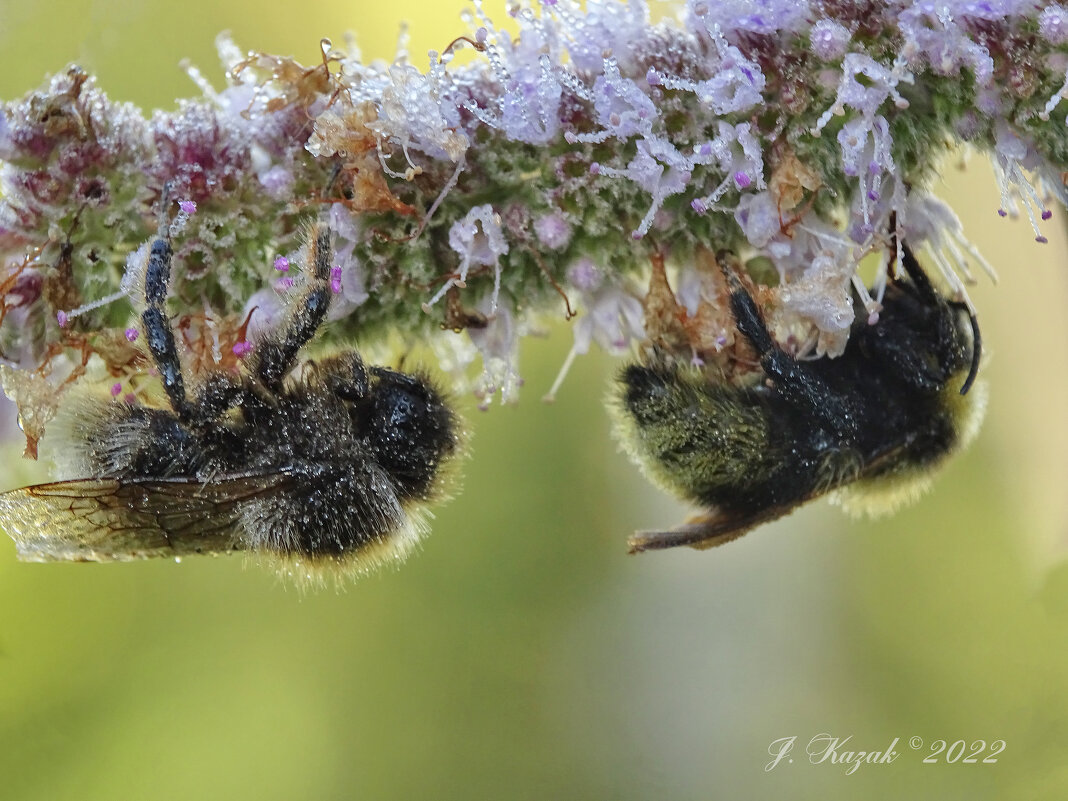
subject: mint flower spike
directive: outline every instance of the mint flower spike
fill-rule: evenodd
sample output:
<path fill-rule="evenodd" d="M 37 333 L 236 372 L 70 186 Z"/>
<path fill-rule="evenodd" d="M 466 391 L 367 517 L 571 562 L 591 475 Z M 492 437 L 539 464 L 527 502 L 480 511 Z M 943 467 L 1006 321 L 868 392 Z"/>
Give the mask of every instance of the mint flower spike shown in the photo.
<path fill-rule="evenodd" d="M 1061 102 L 1068 94 L 1068 10 L 1062 5 L 1024 2 L 867 3 L 693 0 L 677 7 L 678 18 L 653 24 L 645 2 L 543 0 L 512 6 L 507 26 L 498 26 L 475 1 L 464 15 L 469 30 L 421 58 L 407 52 L 404 37 L 393 63 L 362 63 L 357 50 L 323 41 L 321 62 L 310 66 L 263 52 L 244 53 L 225 35 L 217 41 L 228 82 L 219 89 L 189 68 L 200 95 L 152 115 L 109 99 L 93 78 L 75 66 L 0 110 L 0 380 L 25 409 L 49 390 L 105 375 L 124 382 L 149 368 L 139 344 L 126 341 L 145 245 L 164 228 L 175 252 L 171 314 L 185 315 L 189 368 L 231 367 L 279 317 L 278 266 L 300 258 L 307 223 L 318 219 L 334 233 L 331 322 L 322 339 L 362 342 L 391 333 L 430 343 L 445 368 L 485 404 L 514 397 L 521 385 L 517 341 L 547 317 L 571 318 L 575 340 L 568 364 L 595 343 L 619 354 L 644 341 L 734 381 L 735 334 L 715 254 L 727 253 L 749 271 L 774 336 L 795 354 L 835 356 L 846 348 L 857 294 L 874 324 L 889 274 L 890 219 L 913 249 L 935 264 L 954 296 L 971 306 L 965 289 L 980 269 L 994 274 L 964 237 L 959 220 L 929 190 L 948 145 L 965 144 L 993 158 L 1003 216 L 1026 214 L 1040 243 L 1054 201 L 1065 204 L 1068 127 Z M 872 288 L 857 279 L 856 264 L 873 251 L 884 254 Z M 477 52 L 461 66 L 454 56 L 465 47 Z"/>

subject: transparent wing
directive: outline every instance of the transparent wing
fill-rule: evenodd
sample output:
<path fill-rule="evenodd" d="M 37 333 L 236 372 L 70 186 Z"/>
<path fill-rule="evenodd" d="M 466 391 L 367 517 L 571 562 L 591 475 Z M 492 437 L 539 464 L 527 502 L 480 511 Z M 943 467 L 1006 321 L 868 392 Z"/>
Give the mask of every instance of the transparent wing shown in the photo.
<path fill-rule="evenodd" d="M 902 443 L 898 443 L 876 454 L 858 472 L 837 476 L 806 494 L 758 509 L 744 512 L 716 509 L 690 519 L 680 526 L 666 531 L 638 531 L 628 539 L 628 552 L 632 554 L 681 546 L 704 550 L 735 540 L 761 524 L 773 521 L 790 513 L 798 507 L 835 489 L 846 487 L 860 479 L 880 477 L 885 470 L 902 463 L 903 454 L 912 440 L 911 435 Z"/>
<path fill-rule="evenodd" d="M 286 473 L 225 475 L 207 482 L 187 478 L 161 479 L 83 479 L 30 486 L 0 494 L 0 525 L 15 541 L 19 559 L 26 561 L 85 561 L 102 562 L 208 553 L 222 553 L 245 548 L 239 525 L 243 506 L 257 498 L 279 491 L 291 480 Z"/>
<path fill-rule="evenodd" d="M 701 550 L 721 545 L 738 538 L 757 526 L 786 515 L 803 501 L 773 506 L 750 513 L 739 513 L 717 510 L 693 518 L 677 528 L 666 531 L 640 531 L 631 536 L 628 541 L 628 551 L 632 554 L 652 550 L 658 550 L 681 546 L 687 546 Z"/>

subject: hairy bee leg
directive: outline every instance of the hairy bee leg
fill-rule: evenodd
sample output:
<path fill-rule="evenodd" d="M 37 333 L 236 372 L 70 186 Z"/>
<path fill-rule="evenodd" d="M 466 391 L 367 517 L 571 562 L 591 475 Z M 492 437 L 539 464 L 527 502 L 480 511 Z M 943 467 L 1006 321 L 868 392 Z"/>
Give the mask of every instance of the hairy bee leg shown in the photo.
<path fill-rule="evenodd" d="M 162 237 L 158 237 L 151 244 L 145 276 L 145 299 L 147 307 L 142 314 L 142 322 L 149 348 L 160 374 L 165 390 L 178 417 L 184 421 L 189 420 L 191 409 L 185 390 L 180 361 L 173 332 L 166 311 L 166 300 L 169 289 L 172 255 L 171 245 Z"/>
<path fill-rule="evenodd" d="M 266 388 L 276 392 L 281 386 L 283 379 L 293 367 L 298 352 L 315 334 L 325 319 L 329 308 L 332 292 L 330 286 L 332 251 L 329 230 L 324 226 L 317 229 L 312 242 L 312 274 L 306 290 L 290 305 L 287 317 L 277 331 L 264 338 L 258 345 L 253 355 L 250 366 L 252 372 Z"/>
<path fill-rule="evenodd" d="M 231 409 L 253 402 L 253 398 L 243 385 L 229 374 L 219 372 L 211 375 L 199 386 L 193 401 L 194 418 L 199 421 L 215 420 Z"/>
<path fill-rule="evenodd" d="M 352 350 L 326 360 L 320 365 L 315 365 L 313 372 L 317 374 L 333 394 L 346 400 L 357 401 L 367 396 L 370 391 L 367 368 L 358 352 Z M 372 372 L 377 368 L 371 368 Z"/>
<path fill-rule="evenodd" d="M 842 435 L 855 433 L 856 420 L 850 412 L 812 371 L 779 347 L 770 334 L 756 303 L 734 272 L 720 262 L 730 290 L 730 304 L 737 328 L 751 343 L 758 352 L 763 370 L 778 386 L 782 395 L 817 418 L 826 428 Z"/>

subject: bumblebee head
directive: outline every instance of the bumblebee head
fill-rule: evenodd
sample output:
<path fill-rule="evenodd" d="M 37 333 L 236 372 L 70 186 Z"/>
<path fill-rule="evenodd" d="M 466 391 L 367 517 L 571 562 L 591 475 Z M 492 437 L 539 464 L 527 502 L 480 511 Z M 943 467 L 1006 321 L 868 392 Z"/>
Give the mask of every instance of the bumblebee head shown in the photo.
<path fill-rule="evenodd" d="M 306 380 L 339 401 L 348 409 L 357 436 L 368 450 L 370 458 L 393 480 L 401 500 L 423 501 L 437 496 L 441 465 L 460 450 L 463 433 L 459 418 L 452 408 L 449 399 L 437 389 L 426 374 L 403 373 L 379 366 L 366 367 L 358 352 L 350 349 L 312 364 Z"/>
<path fill-rule="evenodd" d="M 976 315 L 967 303 L 948 299 L 935 288 L 916 260 L 909 247 L 904 245 L 902 263 L 907 277 L 893 282 L 887 289 L 879 322 L 874 328 L 879 329 L 880 351 L 891 357 L 889 367 L 893 370 L 896 364 L 901 378 L 918 387 L 937 391 L 961 377 L 959 393 L 966 396 L 977 376 L 982 352 L 981 336 Z"/>
<path fill-rule="evenodd" d="M 363 432 L 378 464 L 384 468 L 396 482 L 402 497 L 425 499 L 434 487 L 439 465 L 459 449 L 460 433 L 457 417 L 441 393 L 435 389 L 426 376 L 398 372 L 382 367 L 371 367 L 369 392 L 362 402 L 364 407 Z"/>

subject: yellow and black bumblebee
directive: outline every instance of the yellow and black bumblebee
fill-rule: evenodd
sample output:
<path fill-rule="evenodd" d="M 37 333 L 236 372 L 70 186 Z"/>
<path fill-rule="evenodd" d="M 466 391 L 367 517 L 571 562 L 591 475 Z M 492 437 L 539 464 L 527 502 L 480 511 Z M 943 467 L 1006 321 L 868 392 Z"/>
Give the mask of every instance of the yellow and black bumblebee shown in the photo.
<path fill-rule="evenodd" d="M 677 362 L 656 347 L 639 363 L 627 365 L 619 374 L 613 397 L 618 432 L 625 450 L 656 484 L 708 510 L 674 530 L 636 533 L 629 541 L 631 553 L 684 545 L 704 549 L 733 540 L 758 525 L 785 515 L 801 504 L 829 492 L 849 511 L 882 512 L 914 498 L 929 484 L 932 469 L 976 434 L 985 408 L 985 387 L 975 382 L 982 350 L 978 321 L 965 303 L 946 298 L 935 288 L 907 245 L 901 244 L 903 276 L 888 283 L 878 323 L 869 326 L 866 313 L 858 316 L 841 357 L 799 361 L 775 343 L 754 299 L 731 268 L 724 265 L 733 324 L 758 355 L 762 379 L 750 387 L 713 379 L 705 371 Z"/>

